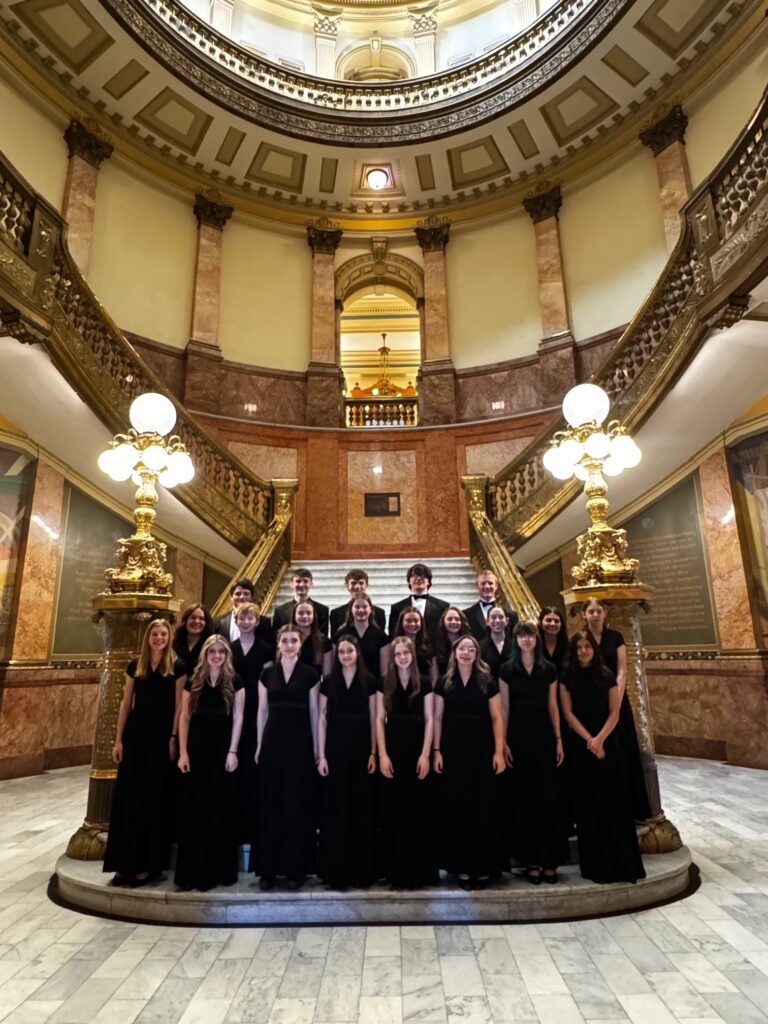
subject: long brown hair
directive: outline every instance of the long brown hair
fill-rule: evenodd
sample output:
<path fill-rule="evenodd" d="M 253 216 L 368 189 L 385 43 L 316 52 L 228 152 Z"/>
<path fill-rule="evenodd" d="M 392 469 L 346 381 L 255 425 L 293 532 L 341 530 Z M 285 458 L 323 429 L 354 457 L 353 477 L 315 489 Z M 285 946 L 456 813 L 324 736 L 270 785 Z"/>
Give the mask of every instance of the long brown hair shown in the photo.
<path fill-rule="evenodd" d="M 449 606 L 441 615 L 437 631 L 434 653 L 439 665 L 447 666 L 455 643 L 463 636 L 471 632 L 468 621 L 463 611 L 455 606 Z M 460 631 L 453 640 L 445 625 L 445 618 L 450 611 L 458 614 L 460 622 Z"/>
<path fill-rule="evenodd" d="M 160 675 L 168 676 L 173 674 L 175 658 L 171 642 L 172 634 L 170 623 L 165 619 L 159 618 L 151 621 L 146 628 L 143 636 L 137 661 L 136 676 L 140 678 L 147 678 L 151 671 L 151 650 L 149 644 L 149 640 L 152 629 L 160 627 L 164 628 L 168 634 L 168 642 L 160 660 L 158 671 Z"/>
<path fill-rule="evenodd" d="M 476 656 L 473 666 L 473 673 L 481 691 L 486 694 L 489 683 L 493 677 L 489 665 L 482 659 L 480 645 L 476 638 L 471 633 L 459 637 L 455 643 L 451 652 L 445 677 L 444 689 L 449 690 L 460 681 L 459 670 L 456 657 L 456 648 L 459 643 L 469 640 L 474 644 Z"/>
<path fill-rule="evenodd" d="M 200 695 L 204 686 L 210 682 L 210 669 L 207 659 L 207 655 L 211 648 L 218 645 L 225 649 L 226 657 L 222 667 L 217 685 L 221 687 L 221 691 L 228 713 L 232 708 L 235 693 L 234 684 L 235 674 L 229 642 L 219 635 L 213 635 L 205 641 L 201 650 L 200 658 L 192 676 L 190 695 L 190 713 L 195 713 Z"/>
<path fill-rule="evenodd" d="M 323 655 L 323 637 L 318 625 L 316 609 L 313 603 L 309 600 L 303 600 L 296 603 L 293 610 L 291 624 L 299 635 L 303 645 L 304 639 L 299 628 L 296 618 L 296 611 L 301 605 L 306 605 L 312 608 L 313 616 L 309 634 L 312 644 L 313 665 L 322 665 Z"/>
<path fill-rule="evenodd" d="M 391 652 L 383 684 L 383 694 L 385 708 L 388 714 L 391 712 L 393 696 L 400 683 L 398 670 L 395 660 L 395 651 L 397 647 L 402 646 L 407 648 L 411 655 L 411 662 L 409 671 L 411 691 L 409 697 L 409 701 L 414 699 L 421 692 L 421 679 L 418 667 L 415 647 L 410 637 L 404 636 L 399 636 L 392 640 Z"/>
<path fill-rule="evenodd" d="M 395 628 L 393 640 L 396 638 L 405 637 L 409 639 L 404 632 L 404 619 L 406 615 L 413 614 L 418 615 L 420 620 L 420 627 L 416 637 L 416 642 L 414 645 L 417 655 L 417 659 L 420 654 L 426 657 L 431 657 L 431 646 L 426 632 L 424 616 L 418 609 L 411 607 L 406 607 L 400 613 Z"/>
<path fill-rule="evenodd" d="M 345 619 L 340 629 L 348 632 L 351 628 L 355 628 L 354 623 L 353 605 L 358 601 L 364 601 L 368 606 L 369 611 L 367 625 L 369 626 L 374 624 L 374 616 L 373 603 L 370 597 L 364 592 L 354 594 L 348 604 Z"/>

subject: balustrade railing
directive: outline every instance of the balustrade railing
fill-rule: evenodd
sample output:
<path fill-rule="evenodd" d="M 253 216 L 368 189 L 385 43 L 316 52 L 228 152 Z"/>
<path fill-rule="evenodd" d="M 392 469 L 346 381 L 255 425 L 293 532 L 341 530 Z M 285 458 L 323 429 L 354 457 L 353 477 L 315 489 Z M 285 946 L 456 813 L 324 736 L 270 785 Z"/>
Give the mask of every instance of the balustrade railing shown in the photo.
<path fill-rule="evenodd" d="M 375 427 L 405 427 L 416 426 L 418 421 L 418 399 L 410 398 L 372 400 L 344 398 L 346 426 L 354 428 Z"/>

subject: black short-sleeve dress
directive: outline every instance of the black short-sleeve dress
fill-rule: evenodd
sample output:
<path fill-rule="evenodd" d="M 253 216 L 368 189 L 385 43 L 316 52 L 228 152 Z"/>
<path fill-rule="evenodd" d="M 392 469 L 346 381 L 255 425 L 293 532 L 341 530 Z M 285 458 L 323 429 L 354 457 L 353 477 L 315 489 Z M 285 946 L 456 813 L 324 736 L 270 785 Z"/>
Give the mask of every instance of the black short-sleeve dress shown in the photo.
<path fill-rule="evenodd" d="M 125 673 L 133 679 L 133 703 L 123 733 L 123 758 L 118 768 L 103 870 L 128 877 L 143 873 L 156 874 L 168 867 L 171 838 L 171 812 L 176 768 L 170 756 L 169 742 L 173 731 L 176 701 L 176 680 L 187 673 L 182 660 L 176 660 L 172 675 L 163 675 L 152 669 L 146 677 L 136 676 L 137 662 L 134 658 L 127 666 Z"/>
<path fill-rule="evenodd" d="M 334 635 L 333 644 L 337 646 L 341 637 L 348 634 L 356 640 L 367 671 L 374 680 L 378 680 L 381 674 L 380 667 L 380 650 L 388 645 L 389 641 L 387 633 L 374 624 L 370 624 L 361 636 L 353 625 L 339 629 Z"/>
<path fill-rule="evenodd" d="M 227 773 L 225 765 L 231 741 L 234 702 L 228 707 L 220 684 L 205 683 L 199 694 L 196 708 L 190 717 L 187 748 L 190 762 L 190 772 L 181 776 L 181 810 L 175 881 L 180 888 L 206 891 L 218 885 L 233 885 L 238 878 L 237 825 L 237 772 Z M 236 676 L 234 680 L 235 693 L 243 688 L 243 682 Z M 185 688 L 189 693 L 192 684 L 188 679 Z"/>

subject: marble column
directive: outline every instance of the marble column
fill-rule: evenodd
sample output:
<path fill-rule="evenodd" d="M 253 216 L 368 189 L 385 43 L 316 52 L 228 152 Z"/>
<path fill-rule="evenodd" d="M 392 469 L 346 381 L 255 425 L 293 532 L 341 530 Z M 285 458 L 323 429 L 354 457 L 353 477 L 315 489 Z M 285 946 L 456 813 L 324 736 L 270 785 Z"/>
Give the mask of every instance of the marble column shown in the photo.
<path fill-rule="evenodd" d="M 335 8 L 318 5 L 313 5 L 316 64 L 316 74 L 320 77 L 332 79 L 336 78 L 336 55 L 337 37 L 342 15 L 342 11 Z"/>
<path fill-rule="evenodd" d="M 210 0 L 209 13 L 209 19 L 212 27 L 222 34 L 227 36 L 231 35 L 232 23 L 232 16 L 235 5 L 234 0 Z"/>
<path fill-rule="evenodd" d="M 539 358 L 541 402 L 543 406 L 558 405 L 566 391 L 576 383 L 575 343 L 571 330 L 559 234 L 559 212 L 562 205 L 561 189 L 557 186 L 547 191 L 525 198 L 523 204 L 534 225 L 542 328 L 542 338 L 538 350 Z"/>
<path fill-rule="evenodd" d="M 682 224 L 680 210 L 692 193 L 692 186 L 684 139 L 688 120 L 680 105 L 672 108 L 668 114 L 640 134 L 640 141 L 650 149 L 655 157 L 667 251 L 672 251 L 678 240 Z"/>
<path fill-rule="evenodd" d="M 450 233 L 450 224 L 433 216 L 415 228 L 415 234 L 423 255 L 424 270 L 423 361 L 418 377 L 419 407 L 419 422 L 423 425 L 456 422 L 455 371 L 451 357 L 447 299 L 446 251 Z"/>
<path fill-rule="evenodd" d="M 65 481 L 61 473 L 38 459 L 29 515 L 29 525 L 20 576 L 16 614 L 10 657 L 12 661 L 43 661 L 48 659 L 51 632 L 56 595 L 56 581 L 63 530 Z"/>
<path fill-rule="evenodd" d="M 412 25 L 417 77 L 432 74 L 436 71 L 436 48 L 437 14 L 438 6 L 435 2 L 424 6 L 408 8 L 408 12 Z"/>
<path fill-rule="evenodd" d="M 68 148 L 69 158 L 62 205 L 62 214 L 67 223 L 67 246 L 82 276 L 87 279 L 90 258 L 95 211 L 97 181 L 99 166 L 112 155 L 114 147 L 108 142 L 91 132 L 80 121 L 72 120 L 64 133 L 64 138 Z"/>
<path fill-rule="evenodd" d="M 195 197 L 193 210 L 198 224 L 198 236 L 190 340 L 185 351 L 186 372 L 185 377 L 184 400 L 192 409 L 205 410 L 218 405 L 218 386 L 222 355 L 219 342 L 220 292 L 223 230 L 234 209 L 198 193 Z"/>
<path fill-rule="evenodd" d="M 307 425 L 337 427 L 343 425 L 343 376 L 339 366 L 339 341 L 337 329 L 338 321 L 335 294 L 335 254 L 344 232 L 329 222 L 322 221 L 307 226 L 307 237 L 313 260 L 311 340 L 311 357 L 307 373 Z"/>

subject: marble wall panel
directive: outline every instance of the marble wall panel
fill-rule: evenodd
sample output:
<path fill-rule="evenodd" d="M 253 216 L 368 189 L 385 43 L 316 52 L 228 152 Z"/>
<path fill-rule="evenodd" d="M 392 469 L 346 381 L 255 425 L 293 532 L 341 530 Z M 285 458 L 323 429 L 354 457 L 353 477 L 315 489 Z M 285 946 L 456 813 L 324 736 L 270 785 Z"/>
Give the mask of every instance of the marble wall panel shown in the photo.
<path fill-rule="evenodd" d="M 64 494 L 64 479 L 61 473 L 39 460 L 35 478 L 27 540 L 21 576 L 12 654 L 14 660 L 44 659 L 48 657 L 49 640 L 56 590 L 56 578 L 60 551 Z"/>
<path fill-rule="evenodd" d="M 98 685 L 79 684 L 46 687 L 43 692 L 45 697 L 45 712 L 43 720 L 43 745 L 45 749 L 56 749 L 75 748 L 92 745 L 94 739 L 98 704 Z"/>
<path fill-rule="evenodd" d="M 691 194 L 692 186 L 685 145 L 679 141 L 674 141 L 655 157 L 662 209 L 666 244 L 669 252 L 673 250 L 679 237 L 682 223 L 680 210 Z"/>
<path fill-rule="evenodd" d="M 191 604 L 200 602 L 202 598 L 204 565 L 200 559 L 180 549 L 177 549 L 174 576 L 174 595 L 181 603 L 182 610 Z"/>
<path fill-rule="evenodd" d="M 4 758 L 37 753 L 43 751 L 48 715 L 47 693 L 45 688 L 11 688 L 2 690 L 2 706 L 0 716 L 0 749 Z"/>
<path fill-rule="evenodd" d="M 198 233 L 197 262 L 195 272 L 195 287 L 193 299 L 191 339 L 205 344 L 218 345 L 221 271 L 222 229 L 201 222 Z"/>
<path fill-rule="evenodd" d="M 77 266 L 84 278 L 88 277 L 96 204 L 96 190 L 98 169 L 78 154 L 73 154 L 69 160 L 62 207 L 62 215 L 68 223 L 67 234 L 67 244 Z"/>
<path fill-rule="evenodd" d="M 480 370 L 458 371 L 456 375 L 456 415 L 458 421 L 488 420 L 502 414 L 508 416 L 521 412 L 537 410 L 542 408 L 538 359 L 527 359 L 510 363 L 503 369 L 495 370 L 491 367 L 484 367 Z M 503 410 L 495 411 L 492 403 L 504 401 Z"/>
<path fill-rule="evenodd" d="M 570 330 L 569 322 L 557 218 L 553 216 L 535 223 L 536 248 L 539 285 L 539 295 L 542 323 L 542 334 L 544 338 Z"/>
<path fill-rule="evenodd" d="M 251 470 L 265 480 L 270 480 L 276 478 L 286 478 L 293 479 L 298 477 L 298 453 L 296 448 L 233 441 L 228 443 L 228 448 Z"/>
<path fill-rule="evenodd" d="M 521 452 L 532 439 L 528 436 L 524 436 L 503 440 L 498 440 L 466 445 L 466 474 L 484 474 L 491 477 L 501 469 Z"/>
<path fill-rule="evenodd" d="M 126 336 L 136 350 L 139 355 L 167 388 L 179 399 L 183 399 L 185 372 L 184 353 L 179 349 L 155 343 L 136 335 L 126 332 Z"/>
<path fill-rule="evenodd" d="M 711 582 L 722 649 L 727 650 L 754 648 L 756 643 L 748 590 L 734 507 L 734 501 L 724 449 L 720 449 L 707 458 L 698 468 L 702 507 L 702 529 L 709 560 Z"/>
<path fill-rule="evenodd" d="M 311 346 L 311 361 L 330 364 L 337 362 L 337 352 L 335 296 L 335 278 L 334 257 L 332 253 L 314 252 L 313 257 Z"/>
<path fill-rule="evenodd" d="M 417 453 L 413 451 L 342 451 L 341 458 L 346 460 L 346 537 L 348 544 L 382 547 L 390 547 L 402 544 L 417 543 L 419 539 Z M 364 495 L 369 492 L 396 492 L 400 494 L 400 516 L 366 517 L 364 511 Z"/>
<path fill-rule="evenodd" d="M 597 337 L 577 345 L 576 357 L 577 371 L 577 378 L 582 381 L 588 380 L 607 357 L 610 352 L 623 332 L 624 325 Z"/>

